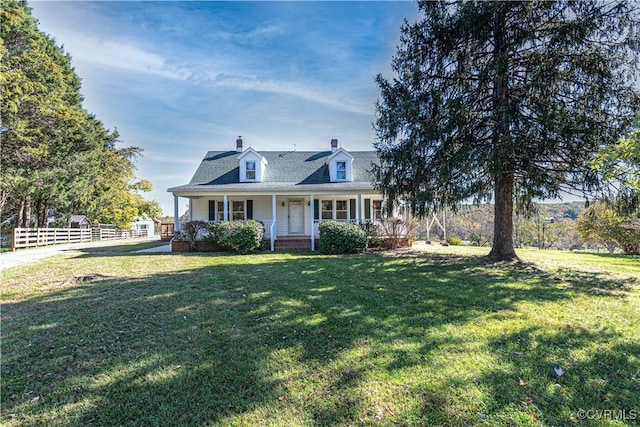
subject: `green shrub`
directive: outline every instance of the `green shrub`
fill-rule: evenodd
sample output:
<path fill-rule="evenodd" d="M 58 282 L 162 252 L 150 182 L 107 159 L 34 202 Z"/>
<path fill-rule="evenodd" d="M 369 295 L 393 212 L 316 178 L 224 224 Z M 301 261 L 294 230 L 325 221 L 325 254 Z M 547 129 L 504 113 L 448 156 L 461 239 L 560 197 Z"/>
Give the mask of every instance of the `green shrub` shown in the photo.
<path fill-rule="evenodd" d="M 228 222 L 218 222 L 210 225 L 209 229 L 210 233 L 206 240 L 210 243 L 214 244 L 222 250 L 231 251 L 231 248 L 225 242 L 225 238 L 232 223 Z"/>
<path fill-rule="evenodd" d="M 215 224 L 211 227 L 211 234 L 213 240 L 219 247 L 234 251 L 241 254 L 246 254 L 254 252 L 263 248 L 264 228 L 261 223 L 254 220 L 242 221 L 222 222 Z"/>
<path fill-rule="evenodd" d="M 447 243 L 450 245 L 454 246 L 458 246 L 462 245 L 462 241 L 460 238 L 456 237 L 451 237 L 447 238 Z"/>
<path fill-rule="evenodd" d="M 328 254 L 360 253 L 365 251 L 367 247 L 367 234 L 357 225 L 345 222 L 328 221 L 320 223 L 319 230 L 319 236 L 320 240 L 319 245 L 320 252 Z"/>

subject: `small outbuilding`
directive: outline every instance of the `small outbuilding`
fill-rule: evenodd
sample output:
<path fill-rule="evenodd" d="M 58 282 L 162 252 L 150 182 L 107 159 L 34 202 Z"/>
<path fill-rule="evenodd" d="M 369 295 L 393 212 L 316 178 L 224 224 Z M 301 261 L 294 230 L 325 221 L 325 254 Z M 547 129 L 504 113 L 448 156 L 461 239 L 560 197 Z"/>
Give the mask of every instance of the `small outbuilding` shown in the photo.
<path fill-rule="evenodd" d="M 91 228 L 91 223 L 87 218 L 86 216 L 82 215 L 72 215 L 69 220 L 69 228 L 79 228 L 86 229 Z"/>
<path fill-rule="evenodd" d="M 160 223 L 159 221 L 154 219 L 139 218 L 132 223 L 132 229 L 138 231 L 146 230 L 148 236 L 154 236 L 158 227 Z"/>

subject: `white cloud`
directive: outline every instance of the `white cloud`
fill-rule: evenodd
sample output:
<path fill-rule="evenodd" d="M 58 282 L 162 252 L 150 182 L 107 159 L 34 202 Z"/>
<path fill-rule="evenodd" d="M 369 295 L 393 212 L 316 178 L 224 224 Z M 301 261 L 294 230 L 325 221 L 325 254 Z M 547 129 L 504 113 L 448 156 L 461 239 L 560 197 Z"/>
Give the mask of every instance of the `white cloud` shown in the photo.
<path fill-rule="evenodd" d="M 181 164 L 186 164 L 191 166 L 198 165 L 202 158 L 202 153 L 195 153 L 194 152 L 195 156 L 184 156 L 186 155 L 177 156 L 159 155 L 151 153 L 148 153 L 143 156 L 145 156 L 144 160 L 148 162 L 158 163 Z M 166 175 L 164 178 L 166 179 Z"/>
<path fill-rule="evenodd" d="M 230 62 L 217 61 L 215 66 L 208 63 L 185 64 L 178 58 L 170 58 L 144 49 L 124 40 L 105 40 L 86 34 L 68 32 L 63 36 L 68 42 L 64 48 L 71 53 L 75 64 L 81 70 L 86 70 L 88 76 L 90 68 L 97 67 L 151 75 L 178 81 L 189 81 L 196 84 L 205 84 L 244 91 L 255 91 L 296 97 L 330 107 L 336 110 L 365 115 L 371 115 L 371 100 L 359 100 L 344 96 L 347 91 L 335 94 L 335 87 L 324 87 L 316 82 L 312 84 L 297 81 L 277 80 L 259 77 L 259 70 L 242 69 L 242 65 Z"/>
<path fill-rule="evenodd" d="M 65 49 L 72 55 L 74 63 L 81 68 L 94 67 L 109 68 L 132 72 L 157 75 L 163 77 L 176 80 L 185 80 L 188 75 L 167 66 L 168 59 L 159 54 L 148 51 L 122 40 L 104 40 L 88 34 L 74 33 L 64 34 L 66 42 Z"/>
<path fill-rule="evenodd" d="M 261 79 L 255 76 L 229 75 L 217 75 L 210 80 L 213 85 L 247 91 L 257 91 L 277 94 L 298 97 L 302 99 L 320 104 L 342 111 L 366 115 L 370 115 L 372 111 L 371 107 L 371 103 L 351 99 L 347 99 L 339 94 L 332 93 L 336 89 L 333 87 L 316 87 L 313 85 L 300 82 L 271 80 L 269 79 Z"/>

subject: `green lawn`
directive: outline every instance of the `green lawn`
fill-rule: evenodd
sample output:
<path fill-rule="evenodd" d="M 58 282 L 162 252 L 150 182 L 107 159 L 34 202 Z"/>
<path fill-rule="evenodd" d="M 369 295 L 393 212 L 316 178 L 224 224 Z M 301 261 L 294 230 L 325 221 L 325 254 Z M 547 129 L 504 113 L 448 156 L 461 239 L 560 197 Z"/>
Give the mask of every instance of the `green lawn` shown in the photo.
<path fill-rule="evenodd" d="M 519 251 L 524 263 L 486 264 L 481 257 L 487 248 L 429 247 L 424 251 L 358 255 L 338 257 L 306 253 L 269 253 L 247 256 L 199 254 L 133 254 L 123 249 L 77 252 L 2 272 L 2 423 L 8 425 L 243 425 L 247 426 L 342 425 L 630 425 L 640 423 L 640 259 L 630 257 L 545 251 Z"/>

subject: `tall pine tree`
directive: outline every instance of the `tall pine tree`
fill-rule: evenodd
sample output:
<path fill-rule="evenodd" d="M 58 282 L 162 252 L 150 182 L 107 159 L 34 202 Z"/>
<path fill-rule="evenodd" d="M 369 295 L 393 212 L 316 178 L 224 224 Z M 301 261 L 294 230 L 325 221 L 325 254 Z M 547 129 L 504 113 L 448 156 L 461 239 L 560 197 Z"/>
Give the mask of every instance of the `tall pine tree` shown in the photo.
<path fill-rule="evenodd" d="M 630 1 L 604 2 L 538 2 L 465 1 L 429 2 L 418 2 L 422 17 L 417 23 L 405 22 L 402 28 L 401 43 L 391 65 L 396 77 L 390 82 L 379 74 L 376 79 L 381 91 L 375 125 L 378 141 L 374 144 L 382 163 L 375 169 L 379 187 L 391 199 L 404 198 L 410 200 L 414 213 L 421 215 L 445 205 L 454 206 L 464 200 L 494 200 L 495 228 L 490 260 L 517 259 L 513 243 L 513 214 L 515 207 L 525 211 L 535 199 L 556 198 L 564 190 L 572 188 L 587 192 L 599 187 L 598 175 L 590 167 L 590 159 L 605 146 L 617 142 L 640 105 L 640 96 L 636 85 L 640 34 L 638 5 Z"/>

